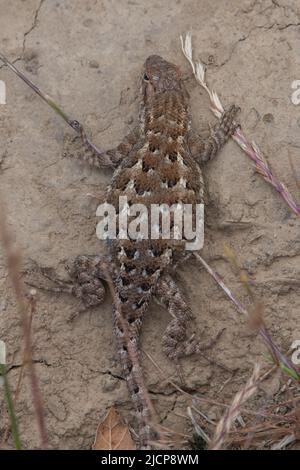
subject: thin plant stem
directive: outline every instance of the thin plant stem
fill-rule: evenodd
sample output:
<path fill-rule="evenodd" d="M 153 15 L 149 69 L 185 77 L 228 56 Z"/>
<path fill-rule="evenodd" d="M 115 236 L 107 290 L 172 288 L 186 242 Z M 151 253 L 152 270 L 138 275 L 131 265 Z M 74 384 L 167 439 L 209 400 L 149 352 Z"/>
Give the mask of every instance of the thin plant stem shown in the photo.
<path fill-rule="evenodd" d="M 38 381 L 32 356 L 31 322 L 29 318 L 28 318 L 23 285 L 20 274 L 21 260 L 21 256 L 20 251 L 13 246 L 12 240 L 8 230 L 4 208 L 0 200 L 0 237 L 7 260 L 8 269 L 15 295 L 20 316 L 24 342 L 24 356 L 29 370 L 29 374 L 33 403 L 36 415 L 41 441 L 42 448 L 48 448 L 48 435 L 45 422 L 43 402 L 39 388 Z"/>
<path fill-rule="evenodd" d="M 238 127 L 231 137 L 254 163 L 256 170 L 263 178 L 269 184 L 277 191 L 288 206 L 295 215 L 300 219 L 300 208 L 295 201 L 285 186 L 273 173 L 258 147 L 253 141 L 251 144 L 242 132 L 241 128 Z M 194 75 L 197 81 L 208 94 L 211 102 L 211 110 L 217 118 L 221 117 L 224 111 L 224 108 L 217 93 L 209 88 L 206 82 L 205 75 L 205 66 L 199 61 L 195 62 L 193 59 L 191 34 L 187 33 L 185 37 L 180 36 L 182 51 L 191 66 Z"/>
<path fill-rule="evenodd" d="M 71 118 L 49 95 L 45 93 L 27 77 L 10 62 L 6 57 L 0 54 L 0 60 L 14 73 L 23 81 L 44 101 L 66 122 L 69 126 L 79 134 L 83 144 L 90 148 L 92 151 L 98 155 L 103 155 L 103 152 L 88 138 L 83 126 L 79 121 Z"/>
<path fill-rule="evenodd" d="M 266 327 L 262 321 L 262 323 L 259 329 L 259 333 L 270 350 L 275 363 L 279 365 L 283 371 L 289 375 L 295 380 L 300 381 L 299 373 L 290 360 L 283 354 L 275 343 Z M 219 274 L 210 267 L 206 261 L 202 258 L 200 254 L 194 252 L 194 255 L 200 262 L 226 294 L 236 307 L 238 312 L 242 314 L 248 318 L 250 318 L 250 314 L 245 307 L 232 293 L 221 278 Z"/>
<path fill-rule="evenodd" d="M 1 375 L 3 379 L 4 393 L 8 411 L 10 418 L 12 434 L 15 447 L 17 450 L 21 450 L 22 448 L 20 436 L 19 434 L 17 421 L 12 397 L 8 380 L 6 372 L 6 368 L 4 364 L 0 364 L 0 375 Z"/>
<path fill-rule="evenodd" d="M 22 382 L 24 377 L 25 368 L 28 362 L 28 358 L 26 356 L 26 352 L 24 349 L 23 356 L 22 365 L 21 365 L 18 377 L 16 389 L 13 398 L 13 403 L 14 407 L 16 406 L 21 389 Z M 30 298 L 28 308 L 29 306 L 29 319 L 28 317 L 29 324 L 30 329 L 32 325 L 33 315 L 35 314 L 36 310 L 35 292 L 33 289 L 30 293 Z M 4 434 L 3 435 L 2 441 L 0 444 L 0 449 L 1 449 L 6 441 L 7 441 L 10 429 L 10 426 L 8 425 L 5 430 Z"/>

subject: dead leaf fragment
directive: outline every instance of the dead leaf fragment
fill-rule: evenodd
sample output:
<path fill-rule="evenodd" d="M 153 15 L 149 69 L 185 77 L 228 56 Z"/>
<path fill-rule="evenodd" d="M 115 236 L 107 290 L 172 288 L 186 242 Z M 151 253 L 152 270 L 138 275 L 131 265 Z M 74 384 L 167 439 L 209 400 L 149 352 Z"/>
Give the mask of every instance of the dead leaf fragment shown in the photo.
<path fill-rule="evenodd" d="M 93 450 L 135 450 L 136 447 L 131 437 L 128 426 L 124 423 L 119 414 L 114 407 L 111 407 L 106 415 L 104 419 L 99 425 L 96 434 L 95 440 L 93 446 Z"/>

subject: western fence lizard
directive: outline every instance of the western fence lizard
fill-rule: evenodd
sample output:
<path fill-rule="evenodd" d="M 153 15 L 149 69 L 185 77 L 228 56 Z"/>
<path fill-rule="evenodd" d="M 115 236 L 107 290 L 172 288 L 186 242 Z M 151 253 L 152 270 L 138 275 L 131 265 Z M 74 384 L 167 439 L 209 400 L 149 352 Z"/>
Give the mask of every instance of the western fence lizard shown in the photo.
<path fill-rule="evenodd" d="M 189 96 L 184 86 L 179 68 L 154 54 L 146 60 L 142 76 L 141 97 L 139 124 L 122 142 L 117 148 L 98 155 L 90 146 L 79 152 L 78 157 L 97 167 L 109 167 L 115 170 L 106 194 L 106 202 L 114 207 L 118 216 L 120 197 L 127 197 L 128 206 L 139 203 L 148 208 L 153 204 L 198 204 L 204 202 L 204 186 L 200 165 L 213 157 L 237 127 L 234 120 L 238 107 L 231 106 L 211 132 L 209 138 L 203 139 L 192 130 L 189 106 Z M 144 315 L 148 308 L 151 297 L 155 295 L 165 306 L 173 317 L 162 338 L 164 352 L 170 358 L 176 360 L 180 357 L 195 353 L 209 346 L 212 342 L 200 343 L 195 339 L 187 339 L 187 323 L 192 313 L 171 274 L 171 268 L 186 256 L 185 239 L 121 239 L 117 234 L 117 238 L 108 242 L 109 255 L 106 259 L 99 256 L 78 256 L 69 272 L 72 281 L 64 282 L 51 275 L 51 280 L 57 283 L 56 291 L 67 291 L 80 298 L 87 307 L 100 304 L 105 296 L 102 280 L 110 281 L 115 294 L 114 311 L 114 327 L 124 374 L 139 422 L 140 447 L 145 448 L 155 436 L 153 425 L 153 411 L 144 381 L 139 358 L 139 337 Z"/>

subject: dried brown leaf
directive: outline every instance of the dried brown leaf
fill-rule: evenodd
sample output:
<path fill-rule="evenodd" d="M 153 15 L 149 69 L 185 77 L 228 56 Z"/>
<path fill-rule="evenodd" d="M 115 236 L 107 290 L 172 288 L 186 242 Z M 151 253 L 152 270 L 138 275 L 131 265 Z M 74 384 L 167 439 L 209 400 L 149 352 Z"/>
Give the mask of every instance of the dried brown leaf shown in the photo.
<path fill-rule="evenodd" d="M 114 407 L 111 407 L 103 420 L 99 425 L 96 434 L 95 440 L 93 446 L 93 450 L 135 450 L 136 447 L 131 437 L 128 426 L 124 423 L 119 414 Z"/>

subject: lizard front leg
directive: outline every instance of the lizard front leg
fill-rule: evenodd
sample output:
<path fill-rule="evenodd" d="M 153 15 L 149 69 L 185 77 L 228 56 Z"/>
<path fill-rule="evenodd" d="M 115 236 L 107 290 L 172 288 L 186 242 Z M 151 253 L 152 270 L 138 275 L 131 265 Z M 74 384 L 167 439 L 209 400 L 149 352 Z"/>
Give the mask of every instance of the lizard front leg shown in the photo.
<path fill-rule="evenodd" d="M 173 279 L 169 274 L 165 274 L 158 282 L 155 293 L 155 295 L 160 302 L 167 308 L 172 318 L 163 336 L 162 344 L 164 353 L 171 359 L 176 361 L 180 358 L 209 349 L 217 340 L 222 332 L 220 332 L 214 339 L 203 342 L 199 342 L 199 340 L 192 335 L 189 339 L 187 336 L 187 327 L 189 322 L 193 316 L 191 310 L 185 300 L 177 285 Z"/>
<path fill-rule="evenodd" d="M 220 122 L 215 125 L 212 129 L 209 137 L 205 139 L 197 134 L 192 129 L 189 133 L 187 139 L 188 148 L 193 158 L 199 163 L 204 163 L 212 159 L 225 144 L 239 125 L 234 120 L 239 109 L 239 108 L 233 105 L 222 115 Z"/>
<path fill-rule="evenodd" d="M 88 256 L 80 255 L 72 262 L 70 267 L 66 267 L 69 277 L 67 280 L 60 278 L 52 269 L 41 267 L 35 265 L 34 274 L 39 274 L 48 281 L 46 285 L 44 283 L 30 279 L 25 281 L 28 285 L 52 292 L 61 293 L 67 293 L 72 295 L 81 300 L 85 309 L 99 305 L 104 300 L 105 294 L 105 290 L 102 281 L 106 279 L 110 264 L 104 257 L 98 256 Z"/>
<path fill-rule="evenodd" d="M 90 146 L 84 146 L 82 143 L 82 138 L 78 136 L 67 138 L 65 145 L 67 145 L 67 149 L 62 156 L 67 157 L 76 158 L 85 162 L 91 166 L 99 168 L 111 168 L 113 169 L 117 167 L 123 159 L 127 157 L 135 145 L 139 141 L 140 135 L 140 127 L 137 126 L 123 138 L 122 142 L 115 148 L 99 154 L 93 150 Z"/>

